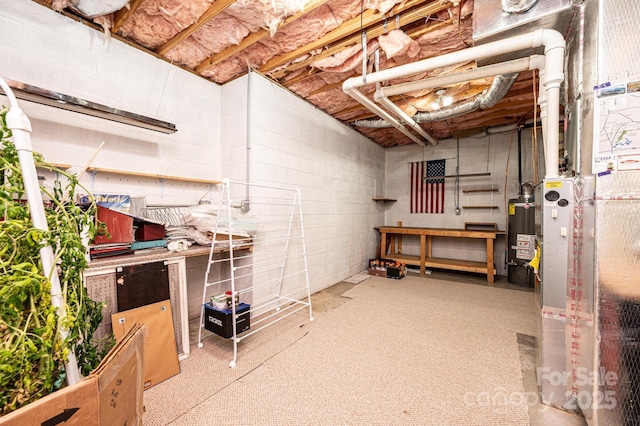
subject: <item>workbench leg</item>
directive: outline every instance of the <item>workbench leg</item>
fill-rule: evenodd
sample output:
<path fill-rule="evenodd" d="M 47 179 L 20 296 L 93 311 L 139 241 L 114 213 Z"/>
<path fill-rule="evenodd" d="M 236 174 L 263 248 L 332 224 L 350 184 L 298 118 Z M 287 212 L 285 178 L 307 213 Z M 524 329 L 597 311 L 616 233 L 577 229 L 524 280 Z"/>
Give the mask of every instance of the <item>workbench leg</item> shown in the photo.
<path fill-rule="evenodd" d="M 494 258 L 493 239 L 487 237 L 487 279 L 489 283 L 494 283 Z"/>
<path fill-rule="evenodd" d="M 380 254 L 380 258 L 384 258 L 386 256 L 388 249 L 386 238 L 386 234 L 385 232 L 381 232 L 381 239 L 380 246 L 381 250 Z"/>
<path fill-rule="evenodd" d="M 420 236 L 420 274 L 423 275 L 425 274 L 425 263 L 426 241 L 426 237 L 423 233 Z"/>
<path fill-rule="evenodd" d="M 376 250 L 376 254 L 375 257 L 378 258 L 382 258 L 389 252 L 390 240 L 387 240 L 386 243 L 384 250 L 382 247 L 382 242 L 381 240 Z"/>

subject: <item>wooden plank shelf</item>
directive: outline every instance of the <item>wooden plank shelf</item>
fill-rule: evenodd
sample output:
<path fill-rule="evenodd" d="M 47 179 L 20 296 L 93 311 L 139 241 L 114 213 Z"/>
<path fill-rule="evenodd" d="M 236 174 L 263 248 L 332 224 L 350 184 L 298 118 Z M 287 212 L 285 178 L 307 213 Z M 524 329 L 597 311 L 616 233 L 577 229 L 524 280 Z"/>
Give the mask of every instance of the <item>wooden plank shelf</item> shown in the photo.
<path fill-rule="evenodd" d="M 213 185 L 222 183 L 221 181 L 204 179 L 190 178 L 157 174 L 146 173 L 129 171 L 123 171 L 119 170 L 109 169 L 94 167 L 88 167 L 87 171 L 95 173 L 103 173 L 124 175 L 148 178 L 152 178 L 164 180 L 169 180 L 186 182 L 197 183 L 211 184 Z"/>
<path fill-rule="evenodd" d="M 425 180 L 445 179 L 454 178 L 478 177 L 488 176 L 492 175 L 488 172 L 484 172 L 486 173 L 475 173 L 452 175 L 429 176 L 423 176 L 422 179 Z"/>
<path fill-rule="evenodd" d="M 463 209 L 499 209 L 499 206 L 490 206 L 474 205 L 470 205 L 468 206 L 462 206 Z"/>
<path fill-rule="evenodd" d="M 56 168 L 62 170 L 67 170 L 71 168 L 72 166 L 68 164 L 56 163 L 36 163 L 36 168 L 45 169 L 49 170 L 50 168 L 51 167 Z"/>
<path fill-rule="evenodd" d="M 398 200 L 396 199 L 384 198 L 384 197 L 382 198 L 372 198 L 373 201 L 378 202 L 394 202 Z"/>
<path fill-rule="evenodd" d="M 426 267 L 460 271 L 476 273 L 487 274 L 487 264 L 483 262 L 453 259 L 449 259 L 433 257 L 426 257 L 424 265 Z M 397 253 L 389 253 L 384 256 L 385 259 L 389 259 L 407 264 L 409 265 L 420 266 L 420 257 L 415 255 L 409 255 Z M 493 273 L 494 275 L 496 272 L 495 267 Z"/>
<path fill-rule="evenodd" d="M 464 227 L 465 230 L 481 230 L 498 231 L 496 223 L 486 222 L 465 222 Z"/>
<path fill-rule="evenodd" d="M 493 192 L 497 192 L 500 190 L 497 188 L 479 188 L 477 189 L 472 189 L 462 190 L 463 193 L 476 193 Z"/>

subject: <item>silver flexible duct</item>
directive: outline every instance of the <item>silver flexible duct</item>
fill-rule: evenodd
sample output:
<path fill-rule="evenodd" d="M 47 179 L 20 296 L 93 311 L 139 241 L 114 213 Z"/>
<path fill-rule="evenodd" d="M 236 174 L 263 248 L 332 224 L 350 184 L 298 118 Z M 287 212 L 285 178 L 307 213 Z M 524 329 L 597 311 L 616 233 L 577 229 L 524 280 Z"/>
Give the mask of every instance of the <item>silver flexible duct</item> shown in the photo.
<path fill-rule="evenodd" d="M 490 108 L 496 105 L 508 92 L 520 73 L 503 74 L 495 76 L 491 85 L 486 91 L 469 100 L 457 103 L 449 107 L 440 110 L 428 112 L 420 112 L 412 117 L 416 122 L 421 123 L 439 121 L 460 116 L 477 110 Z M 353 126 L 367 128 L 385 128 L 392 127 L 386 120 L 374 119 L 372 120 L 358 120 L 353 122 Z"/>

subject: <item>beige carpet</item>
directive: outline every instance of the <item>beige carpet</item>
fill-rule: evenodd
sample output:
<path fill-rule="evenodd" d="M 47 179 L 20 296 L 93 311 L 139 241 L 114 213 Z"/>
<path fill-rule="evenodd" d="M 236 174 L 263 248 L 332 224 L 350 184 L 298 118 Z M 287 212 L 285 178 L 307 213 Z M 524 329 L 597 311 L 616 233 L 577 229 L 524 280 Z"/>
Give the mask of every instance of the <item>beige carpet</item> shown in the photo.
<path fill-rule="evenodd" d="M 534 293 L 525 292 L 409 276 L 401 280 L 372 277 L 357 284 L 341 296 L 334 296 L 340 303 L 321 303 L 314 313 L 315 321 L 309 323 L 307 314 L 297 314 L 240 342 L 237 368 L 227 367 L 233 351 L 231 341 L 215 337 L 206 340 L 202 349 L 193 348 L 191 356 L 182 362 L 180 374 L 146 391 L 144 425 L 413 425 L 529 425 L 516 333 L 534 335 Z"/>

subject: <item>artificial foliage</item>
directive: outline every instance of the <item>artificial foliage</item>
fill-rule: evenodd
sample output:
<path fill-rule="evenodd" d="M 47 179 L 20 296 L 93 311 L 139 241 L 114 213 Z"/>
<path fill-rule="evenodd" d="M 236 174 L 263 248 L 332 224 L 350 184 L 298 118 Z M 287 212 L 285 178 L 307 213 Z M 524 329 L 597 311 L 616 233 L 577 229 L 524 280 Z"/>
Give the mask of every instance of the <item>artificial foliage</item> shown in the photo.
<path fill-rule="evenodd" d="M 45 232 L 35 228 L 30 217 L 17 150 L 11 140 L 11 132 L 6 126 L 7 107 L 0 110 L 0 415 L 6 414 L 59 389 L 65 384 L 65 363 L 71 350 L 75 351 L 81 375 L 87 375 L 97 366 L 110 347 L 111 342 L 92 342 L 92 335 L 102 320 L 103 303 L 94 301 L 89 297 L 83 283 L 83 271 L 88 265 L 86 248 L 82 241 L 82 235 L 92 238 L 98 228 L 95 222 L 96 203 L 84 207 L 73 203 L 76 188 L 87 191 L 79 185 L 77 177 L 45 163 L 41 155 L 33 153 L 37 168 L 55 171 L 57 178 L 51 190 L 41 186 L 49 231 Z M 39 250 L 45 245 L 50 245 L 54 252 L 66 316 L 64 322 L 51 304 L 49 271 L 43 271 Z M 58 331 L 62 328 L 68 330 L 68 336 L 63 342 Z"/>

